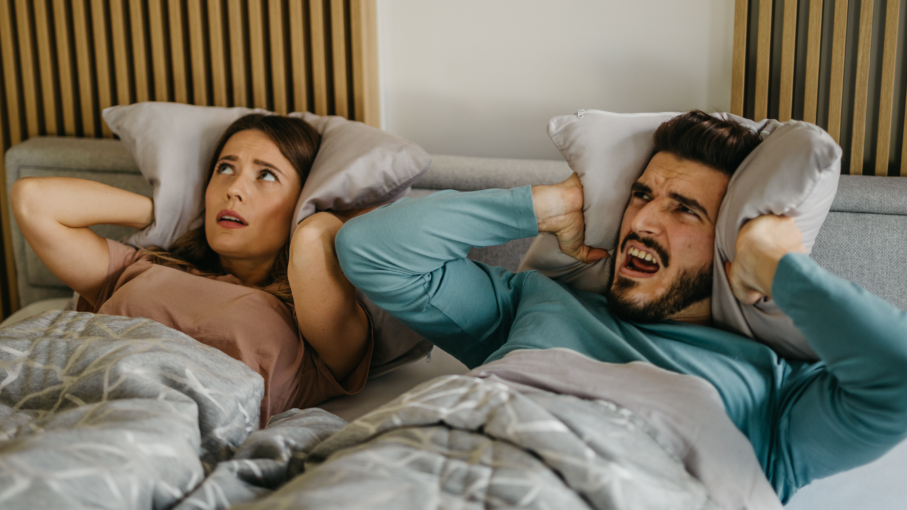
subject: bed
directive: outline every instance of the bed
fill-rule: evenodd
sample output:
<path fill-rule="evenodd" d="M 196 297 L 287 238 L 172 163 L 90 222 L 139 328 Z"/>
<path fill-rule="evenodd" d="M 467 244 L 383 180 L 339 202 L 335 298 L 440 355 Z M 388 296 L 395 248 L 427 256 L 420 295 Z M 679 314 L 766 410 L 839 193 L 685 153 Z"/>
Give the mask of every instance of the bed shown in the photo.
<path fill-rule="evenodd" d="M 838 194 L 812 254 L 818 262 L 833 273 L 858 283 L 902 309 L 907 309 L 907 248 L 907 180 L 844 175 Z M 123 145 L 117 140 L 35 137 L 10 149 L 6 155 L 7 189 L 19 177 L 59 175 L 92 179 L 150 196 L 151 190 Z M 785 508 L 801 510 L 871 508 L 879 510 L 901 508 L 907 499 L 907 487 L 901 482 L 907 473 L 907 443 L 903 443 L 879 460 L 857 469 L 815 482 L 795 495 Z M 554 161 L 493 159 L 435 155 L 431 169 L 414 185 L 410 196 L 423 196 L 442 189 L 473 190 L 560 182 L 571 172 L 565 162 Z M 313 429 L 333 433 L 347 421 L 354 421 L 420 384 L 442 375 L 455 376 L 467 373 L 469 369 L 436 347 L 427 357 L 373 379 L 360 394 L 331 400 L 321 405 L 324 415 L 289 416 L 284 419 L 317 422 Z M 15 223 L 11 233 L 16 260 L 18 292 L 22 308 L 1 324 L 5 328 L 45 311 L 66 309 L 73 294 L 45 268 L 24 241 Z M 523 239 L 495 247 L 472 250 L 470 258 L 515 271 L 532 239 Z M 123 237 L 128 231 L 114 227 L 100 227 L 97 233 L 114 239 Z M 280 469 L 292 474 L 292 454 Z M 229 476 L 242 478 L 242 467 L 232 467 Z M 209 479 L 224 474 L 206 468 Z M 266 444 L 274 438 L 263 437 L 259 442 Z"/>

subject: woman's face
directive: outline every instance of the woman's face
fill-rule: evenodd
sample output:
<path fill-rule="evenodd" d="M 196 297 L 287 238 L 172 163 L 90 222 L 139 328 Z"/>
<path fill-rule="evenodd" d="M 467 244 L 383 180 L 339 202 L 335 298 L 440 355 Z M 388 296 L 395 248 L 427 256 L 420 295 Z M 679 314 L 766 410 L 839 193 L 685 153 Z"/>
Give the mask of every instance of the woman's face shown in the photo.
<path fill-rule="evenodd" d="M 272 140 L 259 130 L 243 130 L 231 136 L 221 151 L 205 195 L 205 231 L 208 242 L 212 249 L 222 257 L 265 263 L 274 258 L 286 242 L 301 185 L 297 172 Z"/>

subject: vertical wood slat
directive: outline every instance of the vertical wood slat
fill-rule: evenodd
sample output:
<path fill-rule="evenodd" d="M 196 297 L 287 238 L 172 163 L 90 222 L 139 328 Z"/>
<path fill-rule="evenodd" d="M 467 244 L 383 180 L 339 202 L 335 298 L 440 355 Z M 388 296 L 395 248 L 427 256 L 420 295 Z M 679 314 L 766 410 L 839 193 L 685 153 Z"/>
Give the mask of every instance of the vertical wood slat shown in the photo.
<path fill-rule="evenodd" d="M 187 15 L 188 19 L 190 46 L 190 68 L 192 72 L 193 98 L 193 103 L 197 105 L 209 105 L 207 85 L 207 66 L 203 26 L 204 20 L 200 2 L 194 1 L 188 3 L 188 10 Z"/>
<path fill-rule="evenodd" d="M 822 30 L 823 0 L 810 0 L 807 40 L 807 49 L 805 71 L 804 108 L 803 120 L 810 123 L 816 124 L 818 101 L 819 67 Z"/>
<path fill-rule="evenodd" d="M 75 83 L 73 73 L 71 60 L 72 50 L 70 46 L 70 28 L 67 10 L 68 0 L 54 0 L 54 23 L 57 46 L 57 64 L 59 75 L 61 98 L 60 107 L 62 111 L 63 123 L 63 131 L 66 136 L 76 136 L 74 87 Z"/>
<path fill-rule="evenodd" d="M 779 104 L 778 121 L 785 122 L 791 120 L 792 114 L 794 75 L 797 23 L 798 0 L 784 0 L 783 23 L 780 78 Z"/>
<path fill-rule="evenodd" d="M 21 70 L 22 90 L 22 96 L 25 106 L 26 129 L 27 137 L 38 136 L 40 127 L 38 112 L 38 103 L 36 91 L 36 75 L 34 53 L 31 34 L 32 29 L 28 14 L 30 2 L 26 0 L 16 0 L 16 12 L 18 35 L 19 61 Z"/>
<path fill-rule="evenodd" d="M 228 0 L 228 18 L 230 50 L 231 80 L 233 91 L 233 106 L 245 106 L 247 102 L 248 92 L 244 42 L 245 32 L 243 20 L 245 17 L 240 0 Z"/>
<path fill-rule="evenodd" d="M 98 109 L 102 111 L 113 104 L 111 85 L 111 76 L 108 44 L 106 35 L 108 31 L 109 24 L 104 9 L 104 0 L 91 0 L 92 31 L 94 36 L 93 40 L 95 51 L 95 65 L 97 76 Z M 108 125 L 102 120 L 101 124 L 103 137 L 111 137 L 112 133 Z"/>
<path fill-rule="evenodd" d="M 848 173 L 862 175 L 864 156 L 866 119 L 869 83 L 870 57 L 872 37 L 872 23 L 874 3 L 872 0 L 862 0 L 859 24 L 854 107 L 852 120 L 853 124 L 852 138 L 850 151 L 851 161 Z"/>
<path fill-rule="evenodd" d="M 328 115 L 326 59 L 327 43 L 325 37 L 325 23 L 323 5 L 320 0 L 311 0 L 310 5 L 310 23 L 312 66 L 312 81 L 314 113 L 318 115 Z"/>
<path fill-rule="evenodd" d="M 731 113 L 740 116 L 744 116 L 745 73 L 746 65 L 746 49 L 748 14 L 748 0 L 736 0 L 735 5 L 732 70 Z"/>
<path fill-rule="evenodd" d="M 45 0 L 33 1 L 35 29 L 37 41 L 41 88 L 41 100 L 44 112 L 44 135 L 58 135 L 57 114 L 58 106 L 55 93 L 54 65 L 52 59 L 52 48 L 50 42 L 50 21 Z"/>
<path fill-rule="evenodd" d="M 125 15 L 124 0 L 110 0 L 110 16 L 109 25 L 112 30 L 112 41 L 114 58 L 116 93 L 116 104 L 126 105 L 131 103 L 129 85 L 129 60 L 127 49 L 125 28 L 128 21 Z M 103 2 L 98 0 L 99 8 L 103 10 Z"/>
<path fill-rule="evenodd" d="M 308 77 L 305 54 L 306 48 L 306 34 L 302 2 L 290 2 L 288 14 L 289 18 L 291 66 L 293 85 L 294 111 L 307 111 L 309 107 L 308 102 Z"/>
<path fill-rule="evenodd" d="M 331 16 L 331 37 L 333 70 L 334 102 L 335 114 L 344 117 L 349 117 L 349 108 L 347 79 L 346 36 L 346 14 L 344 10 L 344 0 L 330 0 Z"/>
<path fill-rule="evenodd" d="M 274 111 L 279 114 L 284 115 L 288 113 L 286 81 L 285 54 L 284 48 L 285 44 L 283 29 L 283 15 L 282 2 L 278 0 L 270 0 L 269 9 L 270 57 L 272 81 L 272 94 L 274 105 Z"/>
<path fill-rule="evenodd" d="M 163 9 L 162 0 L 148 2 L 148 28 L 151 44 L 154 101 L 168 101 L 168 76 L 167 53 L 164 29 Z"/>
<path fill-rule="evenodd" d="M 15 58 L 15 42 L 13 38 L 13 32 L 10 0 L 0 0 L 0 59 L 2 59 L 2 76 L 5 84 L 6 98 L 6 107 L 5 114 L 8 121 L 8 132 L 11 144 L 19 143 L 23 138 L 21 126 L 21 116 L 19 106 L 19 91 L 16 85 L 18 81 L 18 71 Z M 0 156 L 0 163 L 5 159 Z"/>
<path fill-rule="evenodd" d="M 183 34 L 184 32 L 185 23 L 181 6 L 181 0 L 169 0 L 168 11 L 171 52 L 171 71 L 173 78 L 173 101 L 179 103 L 188 103 L 188 87 L 186 59 L 186 48 Z M 189 2 L 189 4 L 198 4 L 198 2 Z M 196 28 L 196 31 L 201 32 L 200 28 Z"/>
<path fill-rule="evenodd" d="M 897 46 L 898 27 L 900 0 L 888 0 L 886 5 L 882 65 L 881 87 L 880 94 L 875 176 L 888 176 L 889 153 L 891 138 L 891 124 L 892 118 Z"/>
<path fill-rule="evenodd" d="M 253 96 L 253 106 L 257 108 L 268 108 L 267 99 L 267 89 L 264 34 L 265 30 L 262 12 L 263 5 L 261 0 L 248 0 L 249 39 Z"/>
<path fill-rule="evenodd" d="M 755 103 L 753 120 L 760 121 L 768 116 L 768 99 L 770 66 L 772 19 L 772 0 L 760 0 L 757 35 L 757 56 L 755 86 Z"/>
<path fill-rule="evenodd" d="M 4 135 L 5 128 L 11 144 L 17 144 L 22 138 L 21 120 L 19 106 L 19 94 L 17 88 L 17 76 L 18 72 L 15 60 L 15 49 L 12 24 L 11 7 L 9 0 L 0 0 L 0 59 L 3 63 L 0 67 L 0 73 L 4 80 L 6 92 L 6 106 L 0 113 L 0 145 L 5 151 L 6 147 L 3 143 Z M 7 280 L 9 284 L 8 292 L 9 300 L 4 300 L 2 291 L 0 291 L 0 314 L 4 315 L 8 306 L 10 313 L 18 308 L 18 297 L 14 256 L 11 236 L 10 221 L 6 199 L 6 187 L 5 158 L 0 156 L 0 215 L 3 232 L 4 253 L 5 257 Z M 5 126 L 3 121 L 4 117 L 7 121 Z"/>
<path fill-rule="evenodd" d="M 210 53 L 212 74 L 213 104 L 216 106 L 228 106 L 227 91 L 226 58 L 225 40 L 223 22 L 223 13 L 221 5 L 218 0 L 208 1 L 209 15 Z"/>
<path fill-rule="evenodd" d="M 149 100 L 149 80 L 148 73 L 147 52 L 145 38 L 145 31 L 147 27 L 145 21 L 142 6 L 142 0 L 130 0 L 129 5 L 130 31 L 133 54 L 133 69 L 135 80 L 135 98 L 136 102 L 143 102 Z"/>
<path fill-rule="evenodd" d="M 83 136 L 96 137 L 95 124 L 95 106 L 92 92 L 93 88 L 88 18 L 86 0 L 72 0 L 73 20 L 78 82 L 80 100 L 79 105 L 80 116 L 82 120 L 82 130 Z"/>
<path fill-rule="evenodd" d="M 828 126 L 827 130 L 836 143 L 840 143 L 840 134 L 843 97 L 844 67 L 848 0 L 835 0 L 832 42 L 831 67 L 831 76 L 829 88 L 828 121 Z"/>
<path fill-rule="evenodd" d="M 350 5 L 351 16 L 350 17 L 353 65 L 354 71 L 354 107 L 355 119 L 374 127 L 380 127 L 380 119 L 378 79 L 377 31 L 376 26 L 377 17 L 375 0 L 351 0 Z"/>

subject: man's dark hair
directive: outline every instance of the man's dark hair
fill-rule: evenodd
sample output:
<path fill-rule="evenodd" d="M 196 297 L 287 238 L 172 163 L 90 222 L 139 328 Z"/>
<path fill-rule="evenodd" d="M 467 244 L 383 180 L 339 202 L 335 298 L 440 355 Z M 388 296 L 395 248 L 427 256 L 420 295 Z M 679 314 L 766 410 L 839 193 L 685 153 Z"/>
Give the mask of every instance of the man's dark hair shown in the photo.
<path fill-rule="evenodd" d="M 658 127 L 654 135 L 655 148 L 653 154 L 663 151 L 671 153 L 679 158 L 703 164 L 731 176 L 747 156 L 761 141 L 760 135 L 740 123 L 715 117 L 699 110 L 693 110 L 665 122 Z"/>

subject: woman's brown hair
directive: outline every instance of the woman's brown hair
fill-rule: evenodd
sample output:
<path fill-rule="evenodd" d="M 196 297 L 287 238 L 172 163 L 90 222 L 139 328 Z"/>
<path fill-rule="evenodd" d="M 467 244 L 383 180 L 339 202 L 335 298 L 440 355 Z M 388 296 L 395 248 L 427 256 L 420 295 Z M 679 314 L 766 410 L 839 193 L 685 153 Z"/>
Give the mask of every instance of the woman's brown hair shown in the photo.
<path fill-rule="evenodd" d="M 302 119 L 277 115 L 249 114 L 237 120 L 228 127 L 218 142 L 209 162 L 206 183 L 210 181 L 221 153 L 228 140 L 236 133 L 247 130 L 256 130 L 265 134 L 277 146 L 284 157 L 291 163 L 298 175 L 302 186 L 306 182 L 320 142 L 320 136 L 314 128 Z M 196 269 L 204 276 L 222 276 L 227 274 L 220 262 L 219 256 L 210 246 L 206 237 L 204 221 L 200 227 L 187 232 L 175 241 L 169 251 L 159 247 L 150 247 L 145 250 L 152 258 L 153 263 L 184 270 Z M 288 281 L 287 270 L 289 259 L 289 238 L 278 253 L 267 280 L 260 285 L 287 304 L 293 306 L 293 300 Z"/>

